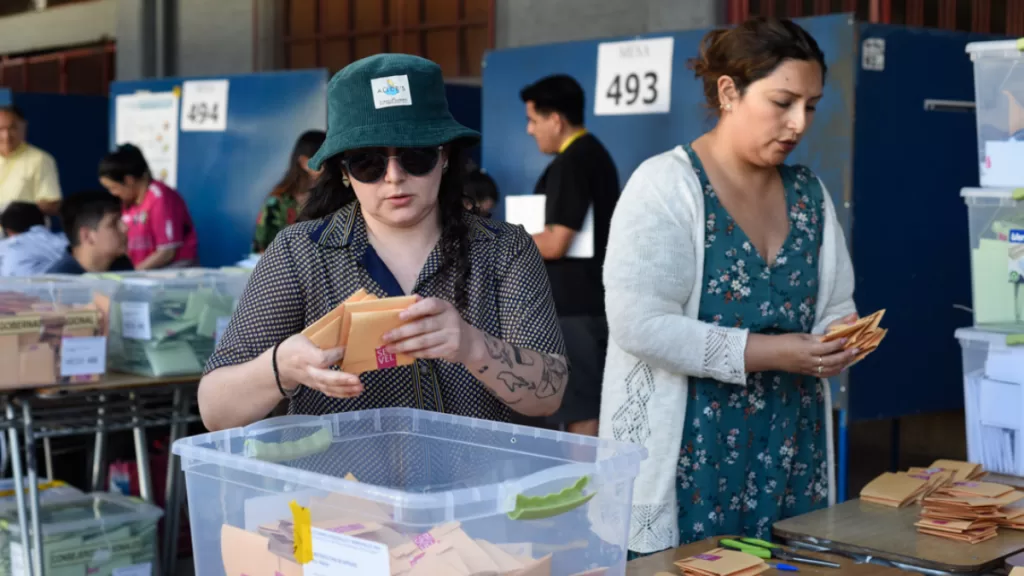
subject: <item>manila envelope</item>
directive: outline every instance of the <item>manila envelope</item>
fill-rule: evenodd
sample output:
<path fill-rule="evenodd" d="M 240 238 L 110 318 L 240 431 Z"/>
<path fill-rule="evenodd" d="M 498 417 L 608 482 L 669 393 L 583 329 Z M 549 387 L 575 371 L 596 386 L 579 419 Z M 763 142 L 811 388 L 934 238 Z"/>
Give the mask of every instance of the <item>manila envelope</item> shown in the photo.
<path fill-rule="evenodd" d="M 226 576 L 302 576 L 303 570 L 301 566 L 293 561 L 276 555 L 269 550 L 269 538 L 226 524 L 222 526 L 221 541 L 222 559 Z"/>
<path fill-rule="evenodd" d="M 419 558 L 407 573 L 410 576 L 473 576 L 474 573 L 461 561 L 457 553 L 454 550 L 450 549 L 443 553 Z"/>
<path fill-rule="evenodd" d="M 940 459 L 932 463 L 928 468 L 939 468 L 954 471 L 954 481 L 964 481 L 972 479 L 981 472 L 979 464 L 970 463 L 959 461 Z"/>
<path fill-rule="evenodd" d="M 552 570 L 552 557 L 550 554 L 536 560 L 523 559 L 524 567 L 517 571 L 507 573 L 507 576 L 551 576 Z"/>
<path fill-rule="evenodd" d="M 351 332 L 351 318 L 352 314 L 368 312 L 374 312 L 396 310 L 401 311 L 416 302 L 417 298 L 413 296 L 378 299 L 372 296 L 358 302 L 354 302 L 347 306 L 342 315 L 341 336 L 340 345 L 346 346 Z"/>
<path fill-rule="evenodd" d="M 883 503 L 899 507 L 906 504 L 927 486 L 929 480 L 924 480 L 897 473 L 883 473 L 864 487 L 860 493 L 861 498 L 879 503 Z"/>
<path fill-rule="evenodd" d="M 416 300 L 415 296 L 352 304 L 347 311 L 346 318 L 350 318 L 350 326 L 346 343 L 344 320 L 342 326 L 342 336 L 345 352 L 341 367 L 343 371 L 353 374 L 413 364 L 414 358 L 404 354 L 390 354 L 385 348 L 383 336 L 390 331 L 401 326 L 403 322 L 398 315 Z"/>
<path fill-rule="evenodd" d="M 1013 487 L 1000 484 L 987 482 L 979 482 L 961 481 L 945 487 L 941 489 L 941 493 L 955 496 L 976 497 L 997 498 L 1013 492 Z"/>
<path fill-rule="evenodd" d="M 746 553 L 719 548 L 681 560 L 674 563 L 687 574 L 697 574 L 709 576 L 749 576 L 762 573 L 771 567 L 760 558 Z"/>
<path fill-rule="evenodd" d="M 311 497 L 309 508 L 316 517 L 316 521 L 326 521 L 353 520 L 357 522 L 370 522 L 385 523 L 391 520 L 392 515 L 385 507 L 373 501 L 345 494 L 331 492 L 323 497 Z"/>
<path fill-rule="evenodd" d="M 924 528 L 919 528 L 918 532 L 925 534 L 968 543 L 975 544 L 989 540 L 997 536 L 997 531 L 993 530 L 978 534 L 960 534 L 931 530 Z"/>
<path fill-rule="evenodd" d="M 351 295 L 339 305 L 315 322 L 304 329 L 302 333 L 311 339 L 316 334 L 326 327 L 336 318 L 340 318 L 343 314 L 345 305 L 352 302 L 360 301 L 367 297 L 368 293 L 363 288 Z M 335 348 L 336 344 L 331 346 Z"/>
<path fill-rule="evenodd" d="M 497 565 L 500 573 L 504 573 L 520 569 L 524 565 L 516 558 L 490 542 L 482 539 L 477 539 L 476 543 Z"/>
<path fill-rule="evenodd" d="M 829 332 L 823 337 L 822 341 L 827 342 L 843 338 L 847 338 L 853 340 L 856 336 L 865 331 L 869 331 L 877 327 L 885 313 L 885 309 L 876 312 L 870 315 L 859 319 L 851 324 L 839 327 Z"/>

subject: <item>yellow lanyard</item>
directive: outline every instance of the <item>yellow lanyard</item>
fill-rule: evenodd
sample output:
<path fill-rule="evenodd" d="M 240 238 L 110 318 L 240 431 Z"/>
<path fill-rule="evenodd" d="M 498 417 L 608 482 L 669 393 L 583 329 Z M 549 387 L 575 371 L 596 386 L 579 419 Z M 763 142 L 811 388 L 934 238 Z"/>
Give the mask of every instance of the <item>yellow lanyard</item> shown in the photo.
<path fill-rule="evenodd" d="M 582 129 L 571 136 L 563 143 L 559 150 L 559 153 L 563 153 L 567 150 L 569 146 L 579 138 L 587 133 L 586 129 Z"/>

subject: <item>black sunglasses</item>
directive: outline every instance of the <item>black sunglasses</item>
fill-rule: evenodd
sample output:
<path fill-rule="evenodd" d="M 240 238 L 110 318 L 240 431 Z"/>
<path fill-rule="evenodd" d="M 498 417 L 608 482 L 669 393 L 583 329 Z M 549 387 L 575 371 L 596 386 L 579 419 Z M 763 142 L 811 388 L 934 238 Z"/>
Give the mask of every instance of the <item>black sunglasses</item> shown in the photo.
<path fill-rule="evenodd" d="M 389 155 L 386 149 L 378 149 L 360 150 L 347 154 L 342 160 L 343 166 L 350 177 L 363 183 L 374 183 L 382 179 L 386 172 L 390 158 L 394 157 L 405 172 L 411 176 L 423 176 L 431 172 L 436 166 L 440 157 L 441 147 L 399 148 L 394 155 Z"/>

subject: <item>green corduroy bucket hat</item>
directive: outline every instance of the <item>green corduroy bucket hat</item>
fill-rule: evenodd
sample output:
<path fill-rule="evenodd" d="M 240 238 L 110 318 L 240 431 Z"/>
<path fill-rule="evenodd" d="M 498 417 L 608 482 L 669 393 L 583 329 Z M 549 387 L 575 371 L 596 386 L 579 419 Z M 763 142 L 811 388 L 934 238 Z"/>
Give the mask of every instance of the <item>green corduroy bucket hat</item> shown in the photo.
<path fill-rule="evenodd" d="M 435 62 L 415 56 L 402 54 L 378 54 L 352 63 L 336 74 L 328 84 L 328 131 L 326 140 L 308 164 L 311 169 L 319 170 L 327 159 L 348 150 L 371 147 L 422 147 L 437 146 L 460 140 L 476 143 L 480 137 L 479 133 L 458 123 L 449 112 L 441 69 Z"/>

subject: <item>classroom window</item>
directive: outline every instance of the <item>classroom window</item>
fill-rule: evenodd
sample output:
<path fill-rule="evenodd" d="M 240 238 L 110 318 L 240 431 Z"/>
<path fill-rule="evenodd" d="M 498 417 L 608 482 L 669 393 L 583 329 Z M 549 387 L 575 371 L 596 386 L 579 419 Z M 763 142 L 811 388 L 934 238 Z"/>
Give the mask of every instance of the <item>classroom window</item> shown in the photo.
<path fill-rule="evenodd" d="M 283 0 L 279 10 L 283 20 L 283 55 L 285 67 L 291 69 L 326 67 L 333 73 L 355 60 L 378 53 L 395 52 L 414 54 L 433 60 L 440 65 L 446 77 L 476 77 L 481 75 L 481 65 L 485 50 L 493 47 L 495 0 Z"/>

